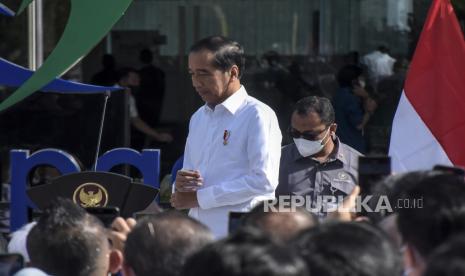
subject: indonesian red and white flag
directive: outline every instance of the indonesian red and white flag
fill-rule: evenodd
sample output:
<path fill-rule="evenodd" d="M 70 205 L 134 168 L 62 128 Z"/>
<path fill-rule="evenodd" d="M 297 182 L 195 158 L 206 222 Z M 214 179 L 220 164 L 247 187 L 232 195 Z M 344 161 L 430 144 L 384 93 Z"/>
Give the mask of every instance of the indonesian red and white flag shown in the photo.
<path fill-rule="evenodd" d="M 403 92 L 394 118 L 391 136 L 389 154 L 392 158 L 393 171 L 398 172 L 426 169 L 431 169 L 435 164 L 451 165 L 465 167 L 465 40 L 452 6 L 449 0 L 434 0 L 430 10 L 416 49 L 407 77 Z"/>

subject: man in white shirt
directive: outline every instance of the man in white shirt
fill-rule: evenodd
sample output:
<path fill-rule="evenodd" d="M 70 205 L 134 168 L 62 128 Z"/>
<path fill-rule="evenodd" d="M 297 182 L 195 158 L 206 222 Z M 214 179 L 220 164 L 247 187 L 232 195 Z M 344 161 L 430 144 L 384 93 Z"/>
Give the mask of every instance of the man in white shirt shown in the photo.
<path fill-rule="evenodd" d="M 164 142 L 169 143 L 173 141 L 173 137 L 170 133 L 162 132 L 153 128 L 139 116 L 139 113 L 137 108 L 136 101 L 132 93 L 132 89 L 136 88 L 140 86 L 140 78 L 139 73 L 135 70 L 131 68 L 124 68 L 119 71 L 119 75 L 118 86 L 125 87 L 128 94 L 128 105 L 130 121 L 133 127 L 151 139 L 158 142 Z"/>
<path fill-rule="evenodd" d="M 378 49 L 362 57 L 362 63 L 367 66 L 369 76 L 371 81 L 372 81 L 372 85 L 376 85 L 381 79 L 393 75 L 393 67 L 396 60 L 389 55 L 389 49 L 384 46 L 379 46 Z"/>
<path fill-rule="evenodd" d="M 212 36 L 201 40 L 191 47 L 189 57 L 189 70 L 194 88 L 206 104 L 197 110 L 191 118 L 185 150 L 183 169 L 177 172 L 174 193 L 171 200 L 172 206 L 178 209 L 190 209 L 189 215 L 207 225 L 218 239 L 227 235 L 229 211 L 247 212 L 260 201 L 274 198 L 274 193 L 278 180 L 282 136 L 275 113 L 270 107 L 248 95 L 240 80 L 245 62 L 243 48 L 239 43 L 219 36 Z"/>

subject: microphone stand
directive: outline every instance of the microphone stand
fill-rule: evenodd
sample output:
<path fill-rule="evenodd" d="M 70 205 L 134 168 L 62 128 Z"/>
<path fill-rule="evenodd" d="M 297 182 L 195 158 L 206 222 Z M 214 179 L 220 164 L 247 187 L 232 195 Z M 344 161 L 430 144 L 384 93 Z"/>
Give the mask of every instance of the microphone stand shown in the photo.
<path fill-rule="evenodd" d="M 97 165 L 98 160 L 99 156 L 100 149 L 102 136 L 103 134 L 103 130 L 106 112 L 106 111 L 108 100 L 110 96 L 110 91 L 106 91 L 104 95 L 104 103 L 102 113 L 99 130 L 99 134 L 98 136 L 96 152 L 93 167 L 93 171 L 96 171 Z"/>

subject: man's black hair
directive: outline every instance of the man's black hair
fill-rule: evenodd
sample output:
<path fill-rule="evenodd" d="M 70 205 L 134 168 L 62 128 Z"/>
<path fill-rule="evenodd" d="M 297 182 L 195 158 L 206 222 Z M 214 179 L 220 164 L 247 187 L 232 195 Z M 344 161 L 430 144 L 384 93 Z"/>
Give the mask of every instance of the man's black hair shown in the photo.
<path fill-rule="evenodd" d="M 385 45 L 379 45 L 377 49 L 379 51 L 383 53 L 389 53 L 389 48 Z"/>
<path fill-rule="evenodd" d="M 370 188 L 370 195 L 372 196 L 367 203 L 371 210 L 375 210 L 381 199 L 381 197 L 385 197 L 389 201 L 389 205 L 392 209 L 391 210 L 383 209 L 379 212 L 369 212 L 366 214 L 373 223 L 378 223 L 386 217 L 398 211 L 398 209 L 404 207 L 398 204 L 399 200 L 403 200 L 400 195 L 409 187 L 415 185 L 418 181 L 426 176 L 424 171 L 413 171 L 413 172 L 391 175 L 384 178 L 377 182 L 374 182 Z"/>
<path fill-rule="evenodd" d="M 285 242 L 292 238 L 305 227 L 306 228 L 318 225 L 318 218 L 312 213 L 301 207 L 296 207 L 294 211 L 290 209 L 285 212 L 273 212 L 271 209 L 265 212 L 265 202 L 262 202 L 256 206 L 248 213 L 244 216 L 242 226 L 245 227 L 251 227 L 259 229 L 265 234 L 268 235 L 276 241 Z M 272 201 L 269 201 L 270 206 Z M 273 225 L 273 228 L 268 226 Z"/>
<path fill-rule="evenodd" d="M 426 263 L 427 263 L 427 267 L 423 275 L 426 276 L 450 276 L 465 275 L 465 235 L 460 235 L 452 238 L 440 246 L 435 250 L 433 252 Z"/>
<path fill-rule="evenodd" d="M 31 265 L 38 268 L 51 275 L 86 276 L 91 275 L 97 269 L 99 265 L 98 261 L 103 259 L 101 254 L 107 254 L 103 249 L 109 246 L 104 227 L 98 219 L 86 213 L 86 211 L 68 199 L 61 199 L 61 198 L 50 204 L 52 205 L 44 210 L 36 225 L 32 228 L 27 238 L 27 250 L 30 256 Z"/>
<path fill-rule="evenodd" d="M 278 52 L 271 50 L 272 51 L 267 51 L 263 56 L 270 66 L 274 66 L 278 64 L 279 64 L 280 60 L 280 56 Z"/>
<path fill-rule="evenodd" d="M 192 254 L 213 240 L 213 236 L 206 226 L 195 220 L 181 213 L 174 211 L 169 211 L 147 217 L 138 222 L 134 229 L 130 232 L 125 243 L 124 254 L 125 263 L 132 269 L 137 276 L 173 276 L 178 275 L 186 259 Z"/>
<path fill-rule="evenodd" d="M 343 67 L 342 67 L 337 74 L 337 80 L 340 87 L 352 87 L 354 81 L 358 79 L 358 77 L 362 75 L 364 70 L 360 67 L 356 65 L 347 65 Z"/>
<path fill-rule="evenodd" d="M 398 209 L 398 226 L 404 242 L 412 246 L 425 258 L 438 246 L 452 236 L 461 233 L 465 233 L 465 182 L 463 177 L 453 174 L 434 171 L 427 171 L 419 173 L 414 184 L 408 186 L 400 193 L 400 199 L 406 201 L 421 201 L 422 205 L 415 208 L 402 208 Z"/>
<path fill-rule="evenodd" d="M 114 56 L 110 54 L 104 54 L 102 57 L 102 64 L 105 69 L 114 69 L 116 66 L 116 62 Z"/>
<path fill-rule="evenodd" d="M 153 60 L 153 54 L 151 50 L 147 48 L 144 48 L 144 49 L 140 51 L 139 58 L 142 63 L 147 64 L 151 64 Z"/>
<path fill-rule="evenodd" d="M 211 36 L 202 39 L 195 43 L 190 49 L 190 53 L 199 52 L 203 50 L 207 50 L 213 53 L 214 57 L 213 66 L 218 69 L 224 72 L 229 69 L 235 64 L 239 69 L 239 78 L 243 75 L 243 71 L 245 67 L 245 63 L 244 50 L 242 46 L 237 42 L 222 36 Z"/>
<path fill-rule="evenodd" d="M 189 258 L 184 267 L 181 276 L 240 276 L 244 275 L 249 276 L 307 276 L 308 272 L 304 262 L 292 249 L 283 247 L 275 244 L 266 236 L 256 229 L 248 228 L 243 228 L 224 239 L 207 246 L 200 251 Z"/>
<path fill-rule="evenodd" d="M 367 224 L 363 223 L 354 223 L 328 222 L 308 230 L 302 233 L 294 240 L 294 246 L 306 262 L 311 275 L 338 276 L 394 276 L 401 275 L 401 260 L 398 252 L 382 232 Z"/>
<path fill-rule="evenodd" d="M 117 73 L 118 75 L 118 82 L 119 82 L 124 79 L 128 77 L 130 73 L 132 73 L 139 74 L 139 73 L 135 68 L 131 67 L 125 67 L 118 69 Z"/>
<path fill-rule="evenodd" d="M 311 96 L 300 99 L 295 105 L 294 110 L 297 114 L 301 116 L 307 116 L 310 112 L 314 112 L 320 116 L 321 122 L 327 126 L 332 125 L 335 121 L 335 114 L 334 109 L 329 99 L 322 97 L 314 96 Z"/>

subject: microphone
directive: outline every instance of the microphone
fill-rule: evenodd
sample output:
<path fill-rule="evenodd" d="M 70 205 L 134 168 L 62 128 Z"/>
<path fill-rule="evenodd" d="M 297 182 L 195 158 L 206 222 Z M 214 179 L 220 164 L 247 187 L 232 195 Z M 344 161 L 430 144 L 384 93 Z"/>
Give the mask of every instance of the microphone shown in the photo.
<path fill-rule="evenodd" d="M 102 113 L 99 130 L 99 134 L 98 136 L 96 152 L 93 167 L 93 171 L 96 171 L 97 165 L 101 144 L 101 139 L 102 139 L 104 123 L 105 119 L 106 111 L 108 100 L 110 96 L 110 91 L 106 91 L 104 94 L 104 103 Z"/>

